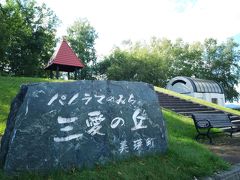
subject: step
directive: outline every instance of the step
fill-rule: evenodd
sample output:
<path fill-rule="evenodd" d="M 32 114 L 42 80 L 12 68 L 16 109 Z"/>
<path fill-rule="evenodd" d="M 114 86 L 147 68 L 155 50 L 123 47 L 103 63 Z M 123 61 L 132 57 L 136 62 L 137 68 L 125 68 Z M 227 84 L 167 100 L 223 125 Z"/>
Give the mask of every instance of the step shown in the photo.
<path fill-rule="evenodd" d="M 178 103 L 176 104 L 183 103 L 196 104 L 198 104 L 190 101 L 179 100 L 177 101 L 163 101 L 159 100 L 160 103 Z"/>
<path fill-rule="evenodd" d="M 179 100 L 184 101 L 184 99 L 176 98 L 164 98 L 158 97 L 159 100 Z"/>
<path fill-rule="evenodd" d="M 189 101 L 174 100 L 170 100 L 166 101 L 159 100 L 160 103 L 184 103 Z M 190 101 L 190 103 L 191 103 L 191 102 Z"/>
<path fill-rule="evenodd" d="M 181 112 L 179 113 L 184 112 L 202 112 L 211 111 L 215 111 L 215 109 L 213 108 L 184 108 L 176 109 L 172 108 L 171 110 L 177 112 Z"/>
<path fill-rule="evenodd" d="M 178 99 L 170 98 L 159 98 L 158 97 L 159 101 L 186 101 L 184 100 Z"/>
<path fill-rule="evenodd" d="M 156 91 L 155 91 L 157 94 L 162 95 L 166 95 L 171 96 L 171 95 L 164 93 Z"/>
<path fill-rule="evenodd" d="M 177 105 L 175 106 L 183 105 L 181 106 L 188 105 L 197 105 L 195 103 L 189 102 L 159 102 L 161 106 L 168 106 Z"/>
<path fill-rule="evenodd" d="M 177 109 L 182 107 L 185 108 L 183 107 L 190 108 L 202 108 L 202 106 L 199 106 L 187 104 L 177 104 L 179 105 L 173 104 L 161 104 L 160 102 L 160 106 L 165 108 L 168 109 Z"/>
<path fill-rule="evenodd" d="M 238 127 L 240 130 L 240 122 L 231 122 Z"/>
<path fill-rule="evenodd" d="M 233 127 L 235 128 L 230 129 L 232 128 L 228 129 L 223 129 L 223 131 L 228 132 L 228 133 L 233 132 L 233 134 L 238 133 L 240 130 L 240 128 L 238 127 Z"/>
<path fill-rule="evenodd" d="M 158 94 L 156 94 L 160 97 L 165 97 L 174 98 L 178 98 L 180 97 L 166 95 Z"/>
<path fill-rule="evenodd" d="M 158 95 L 159 98 L 170 98 L 168 99 L 173 98 L 181 99 L 179 97 L 171 96 L 164 96 Z"/>
<path fill-rule="evenodd" d="M 158 95 L 159 98 L 174 98 L 181 99 L 179 97 L 173 96 L 164 96 Z"/>
<path fill-rule="evenodd" d="M 225 113 L 222 111 L 214 110 L 216 111 L 201 111 L 187 112 L 177 112 L 180 114 L 187 116 L 191 116 L 192 113 L 214 113 L 212 114 L 217 113 Z"/>
<path fill-rule="evenodd" d="M 233 120 L 239 120 L 240 118 L 240 116 L 232 115 L 230 115 L 230 119 Z"/>
<path fill-rule="evenodd" d="M 167 109 L 177 108 L 175 109 L 180 108 L 201 108 L 206 106 L 198 105 L 198 104 L 184 105 L 184 106 L 180 104 L 178 105 L 174 104 L 176 105 L 168 106 L 162 106 Z"/>
<path fill-rule="evenodd" d="M 161 98 L 176 98 L 181 99 L 179 97 L 171 96 L 167 96 L 159 95 L 158 93 L 158 97 Z"/>
<path fill-rule="evenodd" d="M 172 98 L 168 97 L 158 97 L 160 101 L 161 100 L 183 100 L 185 99 L 176 98 L 170 97 Z"/>
<path fill-rule="evenodd" d="M 232 123 L 239 124 L 240 127 L 240 119 L 236 120 L 234 120 L 230 119 Z"/>

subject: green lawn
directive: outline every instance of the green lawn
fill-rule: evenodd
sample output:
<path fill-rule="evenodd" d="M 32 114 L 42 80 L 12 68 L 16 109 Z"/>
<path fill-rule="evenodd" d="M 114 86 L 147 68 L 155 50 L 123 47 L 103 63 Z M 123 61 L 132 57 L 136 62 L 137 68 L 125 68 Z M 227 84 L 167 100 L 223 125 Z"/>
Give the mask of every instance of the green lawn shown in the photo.
<path fill-rule="evenodd" d="M 201 177 L 213 174 L 215 172 L 229 167 L 229 165 L 212 153 L 203 145 L 198 143 L 193 139 L 196 134 L 192 120 L 190 119 L 170 111 L 163 110 L 164 118 L 166 121 L 169 147 L 168 152 L 164 155 L 156 154 L 151 156 L 147 156 L 142 158 L 136 157 L 120 162 L 113 162 L 103 166 L 98 166 L 91 170 L 81 170 L 81 171 L 73 169 L 67 172 L 61 171 L 55 172 L 47 175 L 31 174 L 25 174 L 17 177 L 20 179 L 193 179 L 193 177 Z M 10 102 L 16 94 L 19 88 L 20 84 L 29 82 L 50 81 L 46 79 L 28 78 L 12 78 L 0 77 L 0 103 L 1 125 L 3 131 L 6 121 Z M 16 179 L 16 177 L 9 177 L 4 175 L 3 171 L 0 171 L 0 179 Z"/>
<path fill-rule="evenodd" d="M 49 82 L 54 80 L 40 78 L 18 77 L 4 77 L 0 76 L 0 134 L 3 134 L 4 132 L 6 122 L 10 107 L 11 102 L 15 96 L 18 92 L 22 84 L 32 83 L 41 82 Z"/>

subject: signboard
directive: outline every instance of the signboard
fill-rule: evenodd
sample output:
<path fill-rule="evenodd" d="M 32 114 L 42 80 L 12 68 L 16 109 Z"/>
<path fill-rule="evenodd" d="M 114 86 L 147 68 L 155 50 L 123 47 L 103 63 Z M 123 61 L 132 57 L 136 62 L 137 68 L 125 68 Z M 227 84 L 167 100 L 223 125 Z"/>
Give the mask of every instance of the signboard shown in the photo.
<path fill-rule="evenodd" d="M 103 164 L 112 160 L 116 160 L 126 158 L 135 155 L 139 156 L 159 152 L 165 152 L 167 148 L 165 127 L 157 96 L 154 91 L 152 86 L 147 83 L 119 81 L 75 81 L 77 82 L 57 83 L 42 83 L 26 85 L 22 86 L 21 90 L 13 102 L 8 121 L 7 128 L 2 140 L 0 157 L 2 165 L 7 172 L 34 171 L 49 171 L 53 169 L 70 168 L 92 167 L 96 164 Z"/>

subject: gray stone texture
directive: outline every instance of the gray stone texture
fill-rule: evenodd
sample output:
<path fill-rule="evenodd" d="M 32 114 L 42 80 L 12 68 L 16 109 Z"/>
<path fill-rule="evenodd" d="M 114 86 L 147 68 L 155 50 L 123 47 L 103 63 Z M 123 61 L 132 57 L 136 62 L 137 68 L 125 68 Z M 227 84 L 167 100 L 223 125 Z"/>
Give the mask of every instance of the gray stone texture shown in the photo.
<path fill-rule="evenodd" d="M 6 172 L 11 173 L 30 171 L 46 172 L 57 169 L 64 169 L 88 167 L 134 156 L 140 156 L 159 152 L 163 153 L 167 150 L 166 131 L 163 118 L 157 97 L 151 85 L 145 83 L 120 81 L 74 81 L 76 82 L 52 83 L 42 83 L 23 85 L 19 93 L 15 98 L 12 103 L 6 129 L 1 144 L 0 161 L 2 166 Z"/>

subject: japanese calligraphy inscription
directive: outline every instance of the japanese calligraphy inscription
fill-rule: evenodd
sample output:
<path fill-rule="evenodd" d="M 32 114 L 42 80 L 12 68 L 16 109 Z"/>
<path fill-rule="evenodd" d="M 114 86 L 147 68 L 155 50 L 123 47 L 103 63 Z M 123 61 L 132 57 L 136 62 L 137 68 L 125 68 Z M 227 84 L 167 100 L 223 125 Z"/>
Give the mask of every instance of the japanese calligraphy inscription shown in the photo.
<path fill-rule="evenodd" d="M 77 82 L 57 83 L 41 83 L 29 85 L 24 85 L 12 104 L 7 127 L 2 141 L 0 157 L 1 163 L 5 170 L 9 172 L 14 172 L 30 170 L 35 171 L 48 171 L 52 169 L 71 168 L 92 167 L 96 164 L 103 164 L 112 160 L 123 159 L 135 155 L 140 156 L 157 152 L 164 153 L 167 148 L 165 126 L 157 96 L 154 91 L 152 86 L 146 83 L 119 81 L 75 81 Z"/>

